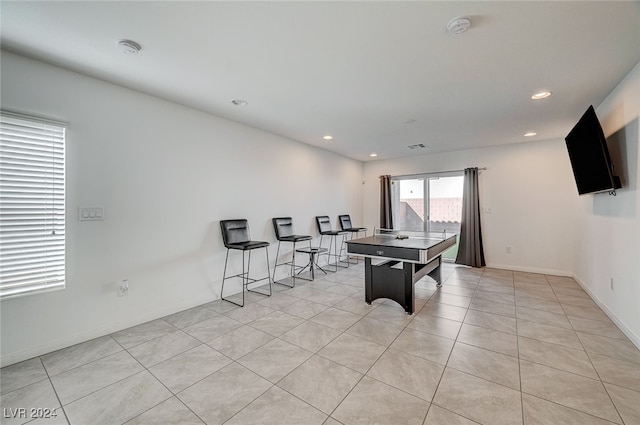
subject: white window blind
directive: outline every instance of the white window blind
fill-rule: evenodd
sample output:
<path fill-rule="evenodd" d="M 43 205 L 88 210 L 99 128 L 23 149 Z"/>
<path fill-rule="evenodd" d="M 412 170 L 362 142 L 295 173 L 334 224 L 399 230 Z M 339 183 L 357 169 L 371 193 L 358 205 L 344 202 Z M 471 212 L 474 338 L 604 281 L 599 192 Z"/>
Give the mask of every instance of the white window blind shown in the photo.
<path fill-rule="evenodd" d="M 0 299 L 55 289 L 65 288 L 65 125 L 7 113 L 0 111 Z"/>

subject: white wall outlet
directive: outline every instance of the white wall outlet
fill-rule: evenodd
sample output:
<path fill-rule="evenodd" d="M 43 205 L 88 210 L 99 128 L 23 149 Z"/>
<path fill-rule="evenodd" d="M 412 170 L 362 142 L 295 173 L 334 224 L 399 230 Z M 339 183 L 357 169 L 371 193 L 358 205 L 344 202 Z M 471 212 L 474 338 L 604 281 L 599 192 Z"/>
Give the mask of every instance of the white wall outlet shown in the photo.
<path fill-rule="evenodd" d="M 612 278 L 610 278 L 610 289 L 613 290 L 614 290 L 614 279 Z"/>
<path fill-rule="evenodd" d="M 505 253 L 507 254 L 511 254 L 512 252 L 512 247 L 510 246 L 506 246 L 505 249 Z"/>
<path fill-rule="evenodd" d="M 127 279 L 125 279 L 120 282 L 120 285 L 118 289 L 118 297 L 127 296 L 129 292 L 129 284 Z"/>

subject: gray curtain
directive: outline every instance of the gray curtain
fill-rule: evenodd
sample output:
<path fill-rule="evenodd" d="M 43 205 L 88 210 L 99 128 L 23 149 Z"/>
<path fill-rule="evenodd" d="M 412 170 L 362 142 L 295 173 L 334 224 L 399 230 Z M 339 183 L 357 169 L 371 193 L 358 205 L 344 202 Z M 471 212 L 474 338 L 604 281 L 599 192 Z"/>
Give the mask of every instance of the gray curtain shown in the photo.
<path fill-rule="evenodd" d="M 392 209 L 391 192 L 391 175 L 384 175 L 379 177 L 380 181 L 380 228 L 392 229 L 393 227 Z"/>
<path fill-rule="evenodd" d="M 456 258 L 455 263 L 475 267 L 482 267 L 486 265 L 483 252 L 481 228 L 478 183 L 478 168 L 466 168 L 464 172 L 463 198 L 461 228 L 458 253 Z"/>

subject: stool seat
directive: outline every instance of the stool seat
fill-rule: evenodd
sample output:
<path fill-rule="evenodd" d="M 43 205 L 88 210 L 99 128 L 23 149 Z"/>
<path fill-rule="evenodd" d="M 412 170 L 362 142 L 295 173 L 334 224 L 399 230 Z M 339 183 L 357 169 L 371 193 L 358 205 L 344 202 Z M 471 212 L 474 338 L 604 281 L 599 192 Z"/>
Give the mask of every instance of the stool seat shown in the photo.
<path fill-rule="evenodd" d="M 359 227 L 351 227 L 353 228 L 345 229 L 346 230 L 352 232 L 360 232 L 367 231 L 367 228 Z"/>
<path fill-rule="evenodd" d="M 327 230 L 329 231 L 324 231 L 318 232 L 322 235 L 332 236 L 336 236 L 343 235 L 347 233 L 346 231 L 338 230 Z"/>
<path fill-rule="evenodd" d="M 302 247 L 304 248 L 297 248 L 296 250 L 297 252 L 308 253 L 313 253 L 315 254 L 328 252 L 328 248 L 318 247 L 306 247 L 308 248 Z"/>
<path fill-rule="evenodd" d="M 230 243 L 226 246 L 230 249 L 243 250 L 249 250 L 267 247 L 271 244 L 269 242 L 261 241 L 246 241 L 248 242 Z"/>
<path fill-rule="evenodd" d="M 296 242 L 307 241 L 312 240 L 312 236 L 308 235 L 291 235 L 287 236 L 280 236 L 278 240 L 281 241 L 292 242 Z"/>

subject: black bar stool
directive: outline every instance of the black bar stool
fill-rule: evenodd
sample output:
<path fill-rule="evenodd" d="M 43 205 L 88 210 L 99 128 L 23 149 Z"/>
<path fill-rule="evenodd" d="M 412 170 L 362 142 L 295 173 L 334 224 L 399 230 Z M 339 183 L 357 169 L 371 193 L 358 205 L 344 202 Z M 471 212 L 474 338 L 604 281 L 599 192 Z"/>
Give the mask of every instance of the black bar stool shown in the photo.
<path fill-rule="evenodd" d="M 321 236 L 319 245 L 322 249 L 322 241 L 324 236 L 328 236 L 330 241 L 327 253 L 327 266 L 330 265 L 331 258 L 335 259 L 335 271 L 337 271 L 338 266 L 343 267 L 348 267 L 349 263 L 346 261 L 347 265 L 344 266 L 339 264 L 341 261 L 344 242 L 344 238 L 347 232 L 342 230 L 334 230 L 332 229 L 330 220 L 328 216 L 316 216 L 316 220 L 318 231 Z M 343 239 L 340 244 L 340 249 L 338 253 L 338 244 L 337 237 L 343 235 Z M 334 248 L 333 253 L 331 251 L 332 243 Z"/>
<path fill-rule="evenodd" d="M 350 215 L 347 214 L 338 216 L 340 224 L 342 230 L 348 232 L 348 239 L 350 240 L 359 237 L 359 233 L 364 232 L 364 235 L 366 238 L 367 228 L 361 227 L 353 227 L 351 220 Z M 359 261 L 359 257 L 355 257 L 357 265 Z"/>
<path fill-rule="evenodd" d="M 244 294 L 245 290 L 267 296 L 271 296 L 272 292 L 268 253 L 269 242 L 261 241 L 251 241 L 248 223 L 246 219 L 235 219 L 233 220 L 221 220 L 220 223 L 223 241 L 227 251 L 225 262 L 221 292 L 221 299 L 242 307 L 244 306 L 245 300 Z M 254 279 L 249 277 L 251 254 L 251 250 L 265 248 L 268 276 L 258 279 Z M 242 278 L 242 304 L 223 297 L 223 293 L 225 280 L 230 279 L 235 277 Z M 242 251 L 242 273 L 227 277 L 226 272 L 229 255 L 229 250 L 238 250 Z M 267 279 L 269 283 L 269 293 L 267 294 L 257 291 L 248 289 L 248 285 Z M 245 253 L 248 252 L 248 257 L 245 270 Z"/>
<path fill-rule="evenodd" d="M 309 241 L 309 250 L 311 250 L 311 244 L 312 236 L 308 235 L 294 235 L 292 217 L 278 217 L 272 219 L 273 224 L 276 237 L 278 241 L 278 245 L 276 257 L 276 263 L 274 267 L 273 278 L 272 277 L 273 282 L 290 287 L 295 287 L 296 273 L 296 269 L 302 269 L 307 266 L 297 266 L 295 263 L 296 243 L 305 241 Z M 275 278 L 277 267 L 281 265 L 290 265 L 290 273 L 293 281 L 292 285 L 289 285 L 280 281 L 276 281 Z M 278 264 L 279 251 L 281 242 L 289 242 L 293 243 L 292 254 L 292 260 Z M 299 278 L 306 280 L 312 280 L 302 277 Z"/>

